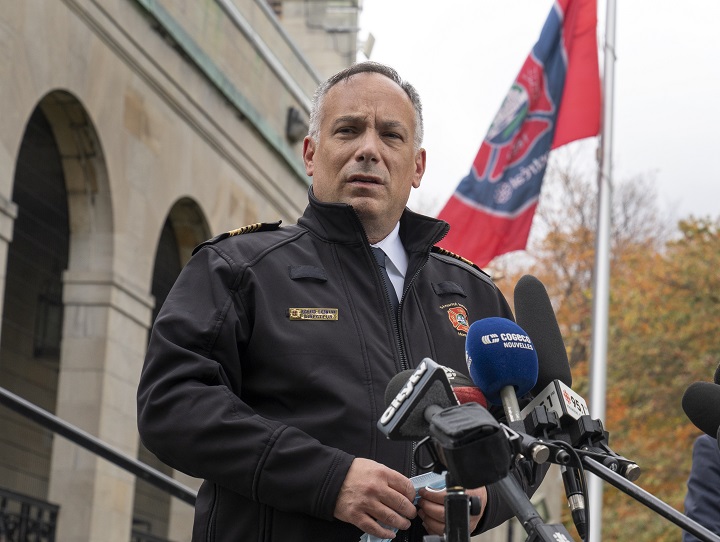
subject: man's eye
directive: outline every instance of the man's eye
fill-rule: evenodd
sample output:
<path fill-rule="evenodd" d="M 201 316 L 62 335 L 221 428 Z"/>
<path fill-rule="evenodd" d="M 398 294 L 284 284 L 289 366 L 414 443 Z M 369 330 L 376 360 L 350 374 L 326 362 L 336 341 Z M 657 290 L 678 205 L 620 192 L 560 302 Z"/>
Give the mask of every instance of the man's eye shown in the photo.
<path fill-rule="evenodd" d="M 397 133 L 393 132 L 384 133 L 385 137 L 392 139 L 402 139 L 401 135 Z"/>

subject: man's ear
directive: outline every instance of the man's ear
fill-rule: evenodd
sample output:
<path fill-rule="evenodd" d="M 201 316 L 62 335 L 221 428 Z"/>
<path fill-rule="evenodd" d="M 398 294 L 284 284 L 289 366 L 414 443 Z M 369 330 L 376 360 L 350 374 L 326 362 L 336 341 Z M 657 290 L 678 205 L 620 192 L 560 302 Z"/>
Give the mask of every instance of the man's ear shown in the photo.
<path fill-rule="evenodd" d="M 315 141 L 309 136 L 305 136 L 303 143 L 303 158 L 305 166 L 306 174 L 309 176 L 313 176 L 314 168 L 314 163 Z"/>
<path fill-rule="evenodd" d="M 421 148 L 416 154 L 415 160 L 416 168 L 412 184 L 413 188 L 417 188 L 420 186 L 421 180 L 424 174 L 426 166 L 426 152 L 424 148 Z"/>

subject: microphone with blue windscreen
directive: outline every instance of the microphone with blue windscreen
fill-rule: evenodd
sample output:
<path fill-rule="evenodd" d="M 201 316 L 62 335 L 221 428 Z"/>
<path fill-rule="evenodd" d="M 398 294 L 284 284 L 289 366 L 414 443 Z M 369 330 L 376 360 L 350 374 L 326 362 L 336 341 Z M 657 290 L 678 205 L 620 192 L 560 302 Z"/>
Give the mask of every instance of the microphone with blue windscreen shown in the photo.
<path fill-rule="evenodd" d="M 469 328 L 466 339 L 466 359 L 471 379 L 491 404 L 502 405 L 510 423 L 521 421 L 517 397 L 526 395 L 536 384 L 538 376 L 538 358 L 533 343 L 525 331 L 515 323 L 508 319 L 499 317 L 490 317 L 474 322 Z"/>

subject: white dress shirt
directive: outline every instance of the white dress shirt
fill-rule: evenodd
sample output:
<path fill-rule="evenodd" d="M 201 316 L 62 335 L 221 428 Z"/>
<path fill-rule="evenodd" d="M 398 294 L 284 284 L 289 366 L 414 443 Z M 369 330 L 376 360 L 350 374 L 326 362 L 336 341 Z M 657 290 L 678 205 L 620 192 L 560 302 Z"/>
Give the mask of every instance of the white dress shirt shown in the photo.
<path fill-rule="evenodd" d="M 395 227 L 387 237 L 375 244 L 370 246 L 381 248 L 386 253 L 386 270 L 399 299 L 402 299 L 405 277 L 408 265 L 408 255 L 399 237 L 399 221 Z"/>

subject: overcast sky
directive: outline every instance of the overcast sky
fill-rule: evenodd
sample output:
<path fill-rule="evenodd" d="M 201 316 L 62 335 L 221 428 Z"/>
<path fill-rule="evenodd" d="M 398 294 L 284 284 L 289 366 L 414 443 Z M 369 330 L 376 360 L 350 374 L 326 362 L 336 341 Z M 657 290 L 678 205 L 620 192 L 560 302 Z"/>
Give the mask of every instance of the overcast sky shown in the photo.
<path fill-rule="evenodd" d="M 720 0 L 617 0 L 613 143 L 613 177 L 618 180 L 647 176 L 657 181 L 659 207 L 678 218 L 689 215 L 720 217 Z M 423 100 L 428 164 L 422 187 L 410 198 L 428 211 L 437 213 L 467 172 L 485 135 L 506 94 L 539 35 L 553 2 L 544 0 L 363 0 L 361 39 L 371 32 L 376 39 L 370 59 L 392 65 L 417 88 Z M 606 0 L 598 0 L 600 64 L 605 33 Z M 598 138 L 591 138 L 578 145 L 591 167 Z"/>

